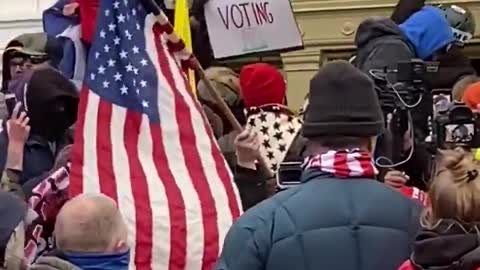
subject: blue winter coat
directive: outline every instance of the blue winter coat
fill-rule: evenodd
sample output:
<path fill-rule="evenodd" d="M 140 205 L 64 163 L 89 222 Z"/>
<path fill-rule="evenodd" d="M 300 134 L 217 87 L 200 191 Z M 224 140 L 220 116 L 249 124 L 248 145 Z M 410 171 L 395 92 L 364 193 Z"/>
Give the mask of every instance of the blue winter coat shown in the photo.
<path fill-rule="evenodd" d="M 377 181 L 365 179 L 335 179 L 323 173 L 311 171 L 304 173 L 301 185 L 278 194 L 246 212 L 231 228 L 225 240 L 222 254 L 217 266 L 216 270 L 395 270 L 409 257 L 415 235 L 419 229 L 419 214 L 421 207 L 392 189 Z"/>

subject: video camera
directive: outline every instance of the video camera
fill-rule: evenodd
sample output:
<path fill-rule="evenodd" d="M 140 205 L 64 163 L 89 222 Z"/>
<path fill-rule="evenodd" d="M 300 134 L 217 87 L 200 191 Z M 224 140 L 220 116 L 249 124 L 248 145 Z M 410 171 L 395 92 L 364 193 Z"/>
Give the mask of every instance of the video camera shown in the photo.
<path fill-rule="evenodd" d="M 438 72 L 438 62 L 427 62 L 420 59 L 413 59 L 409 61 L 402 61 L 397 64 L 397 70 L 393 72 L 397 74 L 397 82 L 403 82 L 408 83 L 414 85 L 423 85 L 425 78 L 426 74 L 430 73 L 434 73 Z"/>
<path fill-rule="evenodd" d="M 449 89 L 436 89 L 432 91 L 433 97 L 433 113 L 430 128 L 430 143 L 432 143 L 435 149 L 444 148 L 448 146 L 458 146 L 471 148 L 480 147 L 480 128 L 478 115 L 468 108 L 465 104 L 452 101 L 451 92 Z"/>
<path fill-rule="evenodd" d="M 413 147 L 410 152 L 406 153 L 404 147 L 405 135 L 407 131 L 420 128 L 424 130 L 423 134 L 428 133 L 428 124 L 427 119 L 430 114 L 430 106 L 431 95 L 427 84 L 425 83 L 427 75 L 438 71 L 438 62 L 427 62 L 420 59 L 410 59 L 412 60 L 398 62 L 395 68 L 385 68 L 381 71 L 370 71 L 370 73 L 375 79 L 375 86 L 385 119 L 388 132 L 385 137 L 385 141 L 382 145 L 386 145 L 383 153 L 377 153 L 376 165 L 382 168 L 394 168 L 407 162 L 413 154 Z M 425 112 L 424 107 L 428 108 L 424 117 L 412 117 L 412 114 L 419 115 Z M 413 137 L 413 131 L 410 136 L 412 141 L 418 139 Z M 420 122 L 417 120 L 422 118 L 426 120 Z M 419 138 L 422 142 L 426 138 Z M 379 161 L 384 159 L 384 163 Z"/>
<path fill-rule="evenodd" d="M 430 73 L 434 73 L 438 71 L 438 62 L 426 62 L 420 59 L 412 59 L 409 61 L 404 61 L 398 62 L 396 68 L 386 68 L 377 74 L 374 70 L 369 73 L 375 78 L 377 94 L 383 111 L 387 113 L 402 109 L 411 109 L 419 105 L 423 94 L 428 93 L 427 87 L 425 84 L 425 76 Z"/>

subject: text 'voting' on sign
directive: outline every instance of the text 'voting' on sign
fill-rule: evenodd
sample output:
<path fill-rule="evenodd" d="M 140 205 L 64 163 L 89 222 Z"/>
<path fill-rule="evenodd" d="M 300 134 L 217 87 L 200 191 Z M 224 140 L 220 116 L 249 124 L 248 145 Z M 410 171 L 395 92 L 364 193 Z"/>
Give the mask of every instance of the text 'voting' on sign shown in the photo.
<path fill-rule="evenodd" d="M 243 55 L 252 53 L 299 48 L 303 46 L 301 35 L 297 25 L 295 19 L 289 0 L 252 0 L 248 1 L 230 0 L 210 0 L 205 7 L 205 14 L 210 40 L 214 54 L 216 59 Z"/>

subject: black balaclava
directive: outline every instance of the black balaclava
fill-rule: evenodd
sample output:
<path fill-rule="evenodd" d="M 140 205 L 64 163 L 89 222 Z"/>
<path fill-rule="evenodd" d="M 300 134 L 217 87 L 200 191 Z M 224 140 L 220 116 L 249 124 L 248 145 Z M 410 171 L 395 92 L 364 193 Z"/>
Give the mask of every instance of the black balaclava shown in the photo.
<path fill-rule="evenodd" d="M 79 98 L 76 87 L 67 79 L 56 70 L 49 68 L 26 72 L 19 80 L 12 82 L 10 91 L 15 92 L 16 99 L 22 103 L 30 118 L 31 134 L 39 136 L 49 140 L 53 140 L 58 137 L 64 134 L 67 129 L 75 123 L 77 116 L 77 111 Z"/>

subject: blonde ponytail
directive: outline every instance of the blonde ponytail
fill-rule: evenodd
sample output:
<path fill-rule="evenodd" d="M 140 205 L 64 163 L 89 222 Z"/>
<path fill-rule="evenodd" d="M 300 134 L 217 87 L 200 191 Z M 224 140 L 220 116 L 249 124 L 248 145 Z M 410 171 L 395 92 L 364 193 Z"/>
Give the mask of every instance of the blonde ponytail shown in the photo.
<path fill-rule="evenodd" d="M 474 155 L 461 148 L 457 148 L 453 150 L 444 150 L 440 152 L 440 158 L 437 166 L 438 170 L 434 178 L 430 188 L 429 195 L 431 202 L 431 209 L 425 212 L 422 218 L 422 226 L 433 227 L 443 219 L 452 219 L 467 223 L 480 223 L 480 178 L 479 174 L 480 168 L 480 163 L 474 157 Z"/>

